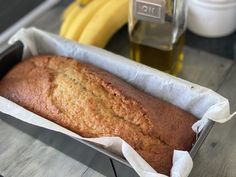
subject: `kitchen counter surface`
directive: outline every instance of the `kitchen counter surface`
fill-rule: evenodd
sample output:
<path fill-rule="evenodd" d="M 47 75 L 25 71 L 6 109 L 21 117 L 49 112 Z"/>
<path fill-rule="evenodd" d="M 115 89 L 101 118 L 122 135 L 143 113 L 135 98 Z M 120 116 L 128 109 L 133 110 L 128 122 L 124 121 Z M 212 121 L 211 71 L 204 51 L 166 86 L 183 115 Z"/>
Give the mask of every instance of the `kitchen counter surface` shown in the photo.
<path fill-rule="evenodd" d="M 27 124 L 1 113 L 0 114 L 0 175 L 7 177 L 16 176 L 21 177 L 25 176 L 50 177 L 78 176 L 89 177 L 95 177 L 106 176 L 111 177 L 116 176 L 135 176 L 134 172 L 125 169 L 118 170 L 116 175 L 112 169 L 112 164 L 119 169 L 119 164 L 115 162 L 111 163 L 109 159 L 89 148 L 89 149 L 71 138 L 61 134 Z M 212 89 L 230 100 L 231 110 L 236 110 L 236 65 L 233 60 L 208 53 L 202 50 L 186 46 L 185 53 L 184 68 L 180 76 L 182 78 Z M 225 124 L 215 124 L 196 156 L 194 160 L 194 167 L 189 177 L 218 177 L 236 177 L 236 119 L 233 119 Z M 57 33 L 59 28 L 60 22 L 59 18 L 63 9 L 63 5 L 59 5 L 54 8 L 37 19 L 29 26 L 34 26 L 50 32 Z M 118 34 L 114 36 L 107 49 L 119 54 L 126 56 L 128 55 L 128 46 L 124 47 L 123 43 L 128 44 L 126 28 L 124 27 Z"/>

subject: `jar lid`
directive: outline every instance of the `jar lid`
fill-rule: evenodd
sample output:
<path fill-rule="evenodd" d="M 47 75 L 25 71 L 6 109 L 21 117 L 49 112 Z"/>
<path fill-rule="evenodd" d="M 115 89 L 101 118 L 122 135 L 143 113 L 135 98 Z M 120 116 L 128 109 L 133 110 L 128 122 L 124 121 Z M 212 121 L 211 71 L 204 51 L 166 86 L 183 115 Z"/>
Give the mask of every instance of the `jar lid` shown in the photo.
<path fill-rule="evenodd" d="M 211 7 L 222 8 L 230 6 L 234 6 L 235 5 L 236 7 L 236 0 L 192 0 L 196 3 L 200 5 L 201 3 L 201 5 Z"/>
<path fill-rule="evenodd" d="M 235 0 L 197 0 L 199 1 L 209 3 L 217 3 L 221 4 L 228 3 L 235 3 Z"/>

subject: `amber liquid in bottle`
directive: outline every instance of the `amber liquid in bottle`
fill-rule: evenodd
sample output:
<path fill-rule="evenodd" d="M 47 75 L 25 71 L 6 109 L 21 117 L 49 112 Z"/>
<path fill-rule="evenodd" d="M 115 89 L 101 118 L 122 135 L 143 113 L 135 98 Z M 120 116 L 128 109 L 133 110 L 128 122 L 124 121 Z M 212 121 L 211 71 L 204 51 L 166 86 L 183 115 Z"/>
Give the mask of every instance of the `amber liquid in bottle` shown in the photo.
<path fill-rule="evenodd" d="M 173 48 L 170 50 L 160 50 L 160 49 L 144 45 L 132 42 L 131 41 L 130 50 L 130 57 L 134 60 L 136 61 L 152 67 L 171 74 L 176 75 L 181 71 L 184 55 L 183 51 L 184 41 L 184 32 L 174 44 L 173 43 Z"/>

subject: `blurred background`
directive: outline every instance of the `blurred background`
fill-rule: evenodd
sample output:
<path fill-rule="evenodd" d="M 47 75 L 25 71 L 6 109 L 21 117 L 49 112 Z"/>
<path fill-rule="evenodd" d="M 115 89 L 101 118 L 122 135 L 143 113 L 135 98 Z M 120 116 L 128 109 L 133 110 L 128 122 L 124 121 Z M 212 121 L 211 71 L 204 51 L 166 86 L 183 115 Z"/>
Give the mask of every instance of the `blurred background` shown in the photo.
<path fill-rule="evenodd" d="M 231 60 L 236 60 L 236 34 L 235 29 L 236 23 L 236 19 L 235 15 L 236 11 L 236 6 L 234 1 L 231 2 L 215 0 L 217 2 L 212 1 L 212 7 L 206 5 L 206 9 L 212 9 L 215 5 L 222 6 L 223 10 L 227 11 L 232 11 L 234 13 L 226 15 L 225 19 L 222 16 L 222 9 L 215 7 L 221 17 L 220 19 L 216 14 L 214 19 L 208 19 L 208 23 L 203 20 L 207 18 L 207 14 L 211 15 L 211 13 L 215 13 L 213 8 L 213 11 L 205 12 L 205 9 L 198 9 L 204 6 L 204 4 L 199 4 L 194 2 L 194 0 L 189 1 L 191 9 L 188 15 L 188 23 L 191 29 L 187 29 L 185 37 L 185 45 L 220 56 L 224 57 Z M 0 2 L 0 41 L 1 51 L 6 42 L 7 38 L 11 35 L 17 30 L 23 27 L 35 26 L 39 28 L 50 32 L 57 33 L 59 32 L 61 23 L 62 22 L 61 17 L 65 8 L 73 1 L 69 0 L 32 0 L 34 1 L 26 0 L 10 0 L 6 1 L 2 0 Z M 126 42 L 128 45 L 128 38 L 127 25 L 120 30 L 118 32 L 109 43 L 107 46 L 107 48 L 116 52 L 121 51 L 127 55 L 127 51 L 123 47 L 119 46 L 119 42 L 122 43 Z M 204 37 L 204 25 L 206 29 L 209 24 L 212 25 L 211 29 L 225 28 L 226 33 L 222 35 L 217 35 L 208 37 L 207 30 Z M 234 29 L 227 33 L 227 29 L 230 28 L 221 24 L 227 19 L 229 20 L 231 19 L 235 20 L 231 22 Z M 222 21 L 217 24 L 210 24 L 217 19 Z M 231 8 L 224 7 L 227 2 Z M 194 26 L 198 26 L 199 28 L 194 31 Z M 116 48 L 114 49 L 113 45 L 116 45 Z M 111 43 L 116 40 L 115 44 Z M 199 18 L 201 23 L 199 23 Z M 224 32 L 224 29 L 221 30 Z"/>

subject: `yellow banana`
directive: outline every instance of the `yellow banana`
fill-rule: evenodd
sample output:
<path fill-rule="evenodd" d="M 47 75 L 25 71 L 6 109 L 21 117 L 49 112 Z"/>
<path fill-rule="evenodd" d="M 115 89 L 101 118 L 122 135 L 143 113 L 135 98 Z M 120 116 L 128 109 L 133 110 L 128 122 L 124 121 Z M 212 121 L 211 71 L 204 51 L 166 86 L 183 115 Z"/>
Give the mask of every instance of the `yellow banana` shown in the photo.
<path fill-rule="evenodd" d="M 119 29 L 125 24 L 127 23 L 128 19 L 128 0 L 109 0 L 105 5 L 98 10 L 98 11 L 93 17 L 84 29 L 78 41 L 84 44 L 88 44 L 103 48 L 107 43 L 114 33 Z"/>
<path fill-rule="evenodd" d="M 93 0 L 75 0 L 81 4 L 79 5 L 86 5 L 92 1 Z"/>
<path fill-rule="evenodd" d="M 79 5 L 84 6 L 91 2 L 93 0 L 76 0 L 74 1 L 67 6 L 62 15 L 62 18 L 61 19 L 63 20 L 69 15 L 72 10 L 73 12 L 73 9 L 77 8 L 75 7 Z"/>
<path fill-rule="evenodd" d="M 64 20 L 61 26 L 59 34 L 64 37 L 66 33 L 70 27 L 73 22 L 75 17 L 79 15 L 81 11 L 81 7 L 76 3 L 74 7 L 76 8 L 71 9 L 71 13 L 70 11 L 69 13 Z"/>
<path fill-rule="evenodd" d="M 75 1 L 73 2 L 67 6 L 62 15 L 61 19 L 64 20 L 65 20 L 68 15 L 69 15 L 71 11 L 73 11 L 74 8 L 75 10 L 78 5 L 78 3 L 79 2 Z"/>
<path fill-rule="evenodd" d="M 66 38 L 70 39 L 75 40 L 79 39 L 82 32 L 84 28 L 99 8 L 103 6 L 108 0 L 94 0 L 82 9 L 80 14 L 74 18 L 73 22 L 68 30 L 64 36 Z"/>

